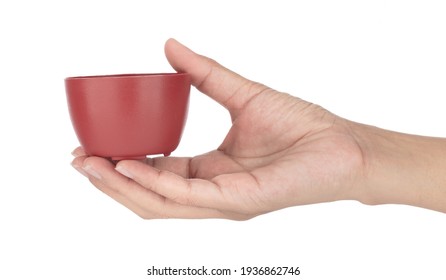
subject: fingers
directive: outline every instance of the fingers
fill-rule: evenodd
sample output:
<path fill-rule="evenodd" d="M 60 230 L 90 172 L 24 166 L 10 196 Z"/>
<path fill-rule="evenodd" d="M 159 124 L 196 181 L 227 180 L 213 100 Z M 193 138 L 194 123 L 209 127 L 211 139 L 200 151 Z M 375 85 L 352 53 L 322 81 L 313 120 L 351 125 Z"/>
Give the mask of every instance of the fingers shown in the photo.
<path fill-rule="evenodd" d="M 177 203 L 141 186 L 136 182 L 124 176 L 115 170 L 115 166 L 109 161 L 105 159 L 97 157 L 78 156 L 73 160 L 72 165 L 84 175 L 88 177 L 92 184 L 100 190 L 138 215 L 146 219 L 161 218 L 224 218 L 228 216 L 218 210 L 184 205 Z M 134 161 L 139 163 L 144 165 L 142 162 Z"/>
<path fill-rule="evenodd" d="M 208 181 L 199 179 L 190 179 L 188 180 L 169 171 L 152 168 L 135 161 L 121 161 L 116 165 L 116 170 L 125 176 L 135 181 L 146 188 L 165 197 L 167 197 L 179 203 L 186 205 L 195 205 L 203 207 L 213 207 L 217 208 L 221 203 L 221 194 L 219 193 L 218 186 Z"/>
<path fill-rule="evenodd" d="M 145 213 L 145 211 L 121 194 L 113 189 L 108 187 L 101 183 L 101 176 L 94 170 L 92 174 L 92 170 L 91 166 L 86 162 L 87 156 L 81 156 L 76 158 L 72 163 L 72 166 L 82 174 L 88 178 L 98 189 L 112 198 L 116 201 L 125 206 L 138 215 L 142 217 Z"/>
<path fill-rule="evenodd" d="M 243 108 L 246 103 L 253 97 L 261 92 L 265 91 L 266 86 L 250 81 L 235 73 L 225 68 L 216 62 L 204 56 L 198 55 L 180 43 L 173 39 L 169 39 L 165 45 L 165 53 L 168 60 L 174 69 L 180 72 L 185 72 L 191 75 L 192 84 L 200 90 L 224 106 L 232 113 L 236 113 L 237 109 Z"/>
<path fill-rule="evenodd" d="M 126 177 L 128 177 L 147 189 L 180 204 L 196 207 L 217 209 L 224 212 L 236 212 L 245 215 L 254 215 L 258 212 L 258 208 L 246 202 L 244 194 L 236 189 L 241 186 L 253 186 L 257 184 L 254 178 L 245 173 L 237 173 L 226 175 L 217 176 L 213 180 L 195 179 L 186 179 L 174 173 L 164 170 L 159 170 L 148 166 L 136 161 L 121 161 L 116 165 L 116 170 Z M 251 194 L 249 190 L 242 191 Z"/>
<path fill-rule="evenodd" d="M 191 158 L 187 157 L 157 157 L 153 158 L 146 158 L 145 163 L 157 169 L 162 170 L 166 170 L 174 173 L 185 178 L 190 178 L 190 164 Z"/>

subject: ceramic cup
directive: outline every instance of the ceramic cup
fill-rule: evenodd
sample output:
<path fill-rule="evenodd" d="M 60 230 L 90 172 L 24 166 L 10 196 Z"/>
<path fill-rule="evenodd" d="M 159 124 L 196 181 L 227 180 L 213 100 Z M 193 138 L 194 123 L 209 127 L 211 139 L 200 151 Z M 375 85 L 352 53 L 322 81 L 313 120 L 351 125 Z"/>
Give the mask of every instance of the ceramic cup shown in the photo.
<path fill-rule="evenodd" d="M 142 159 L 148 155 L 161 154 L 167 156 L 178 147 L 187 116 L 190 88 L 190 76 L 185 73 L 168 73 L 166 74 L 130 74 L 70 77 L 65 79 L 65 85 L 69 111 L 73 126 L 79 141 L 87 154 L 96 156 L 112 158 L 113 160 L 130 159 Z"/>

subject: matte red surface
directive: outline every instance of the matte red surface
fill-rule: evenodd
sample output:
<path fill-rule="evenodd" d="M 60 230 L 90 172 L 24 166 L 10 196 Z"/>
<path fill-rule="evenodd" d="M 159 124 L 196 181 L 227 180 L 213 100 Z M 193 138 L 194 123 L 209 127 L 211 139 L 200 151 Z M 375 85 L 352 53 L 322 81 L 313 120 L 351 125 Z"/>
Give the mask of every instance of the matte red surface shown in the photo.
<path fill-rule="evenodd" d="M 69 111 L 74 128 L 81 145 L 89 155 L 108 157 L 115 159 L 143 158 L 147 155 L 160 154 L 168 155 L 178 147 L 187 116 L 190 88 L 190 77 L 184 73 L 170 73 L 168 74 L 133 74 L 75 77 L 65 78 L 65 85 Z"/>

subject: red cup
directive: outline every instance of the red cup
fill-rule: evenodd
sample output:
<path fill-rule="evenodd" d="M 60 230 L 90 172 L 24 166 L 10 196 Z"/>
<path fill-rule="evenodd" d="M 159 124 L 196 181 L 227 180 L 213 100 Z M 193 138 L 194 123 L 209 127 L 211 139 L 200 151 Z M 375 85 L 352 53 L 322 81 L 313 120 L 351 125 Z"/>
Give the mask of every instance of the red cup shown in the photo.
<path fill-rule="evenodd" d="M 187 116 L 190 88 L 190 76 L 185 73 L 168 73 L 166 74 L 132 74 L 70 77 L 65 79 L 66 93 L 71 120 L 80 143 L 88 155 L 113 158 L 113 160 L 130 159 L 142 159 L 148 155 L 161 154 L 167 156 L 176 149 L 180 141 Z"/>

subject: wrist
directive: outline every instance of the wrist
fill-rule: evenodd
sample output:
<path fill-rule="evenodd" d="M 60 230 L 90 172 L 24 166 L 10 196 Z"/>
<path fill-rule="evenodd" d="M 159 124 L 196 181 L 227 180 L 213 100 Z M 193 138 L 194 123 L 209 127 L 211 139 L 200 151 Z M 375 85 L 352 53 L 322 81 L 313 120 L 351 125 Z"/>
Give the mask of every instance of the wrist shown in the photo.
<path fill-rule="evenodd" d="M 362 152 L 364 165 L 364 175 L 359 185 L 358 200 L 367 205 L 390 204 L 406 204 L 446 212 L 446 139 L 404 134 L 355 123 L 355 128 L 353 132 Z"/>

